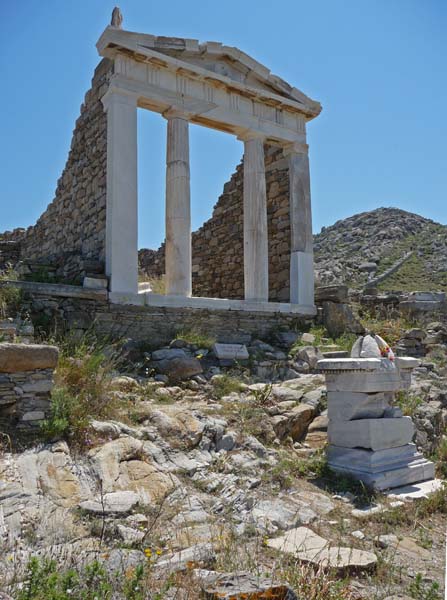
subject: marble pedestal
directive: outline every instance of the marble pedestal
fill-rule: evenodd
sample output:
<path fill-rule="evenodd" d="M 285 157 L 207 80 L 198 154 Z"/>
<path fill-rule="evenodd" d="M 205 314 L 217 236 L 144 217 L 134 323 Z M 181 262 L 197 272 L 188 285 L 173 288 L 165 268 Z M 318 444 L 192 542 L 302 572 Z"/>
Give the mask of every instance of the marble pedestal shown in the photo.
<path fill-rule="evenodd" d="M 392 362 L 387 359 L 373 358 L 322 359 L 316 365 L 326 376 L 329 423 L 328 428 L 329 446 L 327 450 L 328 465 L 334 470 L 351 476 L 378 490 L 383 490 L 428 480 L 434 478 L 434 464 L 423 457 L 411 441 L 415 430 L 410 417 L 403 417 L 400 411 L 391 406 L 395 391 L 409 388 L 411 381 L 411 370 L 419 364 L 415 358 L 399 357 Z"/>

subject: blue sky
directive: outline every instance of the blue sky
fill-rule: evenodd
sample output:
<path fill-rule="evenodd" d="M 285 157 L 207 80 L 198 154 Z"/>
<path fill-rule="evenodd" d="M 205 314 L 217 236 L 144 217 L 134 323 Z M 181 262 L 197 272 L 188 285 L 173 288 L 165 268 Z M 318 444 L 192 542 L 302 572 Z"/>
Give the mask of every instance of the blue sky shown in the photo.
<path fill-rule="evenodd" d="M 447 2 L 443 0 L 287 0 L 228 0 L 217 2 L 174 0 L 163 3 L 146 0 L 120 0 L 125 29 L 156 34 L 219 41 L 240 48 L 323 105 L 323 113 L 307 127 L 310 147 L 314 232 L 348 215 L 382 206 L 397 206 L 447 224 Z M 102 0 L 1 0 L 0 41 L 1 113 L 0 144 L 1 192 L 0 231 L 32 224 L 51 201 L 69 149 L 72 130 L 98 58 L 94 44 L 109 21 L 113 4 Z M 164 236 L 165 121 L 160 116 L 139 110 L 139 244 L 145 247 L 157 247 Z M 192 125 L 191 130 L 191 160 L 193 229 L 199 227 L 209 216 L 223 186 L 240 160 L 243 145 L 231 136 Z"/>

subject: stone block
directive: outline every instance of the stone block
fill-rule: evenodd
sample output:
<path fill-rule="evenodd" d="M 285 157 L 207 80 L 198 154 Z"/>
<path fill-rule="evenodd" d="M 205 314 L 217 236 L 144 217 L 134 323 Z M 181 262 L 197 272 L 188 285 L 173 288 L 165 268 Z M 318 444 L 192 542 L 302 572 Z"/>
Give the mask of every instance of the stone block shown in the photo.
<path fill-rule="evenodd" d="M 395 392 L 410 384 L 409 377 L 395 369 L 394 370 L 373 372 L 353 373 L 344 372 L 338 373 L 326 373 L 326 382 L 328 392 L 362 392 L 366 393 L 383 392 Z M 368 360 L 378 360 L 376 359 L 365 359 Z"/>
<path fill-rule="evenodd" d="M 31 381 L 28 382 L 21 385 L 21 389 L 22 389 L 24 393 L 41 393 L 50 392 L 53 387 L 53 381 L 49 380 Z"/>
<path fill-rule="evenodd" d="M 424 459 L 413 461 L 402 467 L 383 471 L 375 473 L 371 473 L 353 470 L 351 467 L 347 468 L 331 465 L 332 469 L 338 472 L 347 474 L 380 491 L 407 485 L 418 482 L 432 480 L 435 474 L 434 463 Z"/>
<path fill-rule="evenodd" d="M 25 344 L 0 343 L 0 372 L 13 373 L 41 369 L 54 368 L 57 366 L 59 351 L 57 347 L 47 345 Z"/>
<path fill-rule="evenodd" d="M 378 473 L 385 470 L 399 468 L 407 465 L 413 461 L 423 459 L 422 454 L 418 452 L 415 444 L 410 443 L 403 446 L 374 451 L 358 448 L 349 448 L 330 445 L 327 449 L 326 453 L 329 465 L 332 467 L 338 467 L 371 473 Z"/>
<path fill-rule="evenodd" d="M 315 301 L 318 302 L 329 301 L 339 303 L 346 303 L 348 300 L 348 287 L 345 285 L 329 285 L 325 286 L 315 287 Z"/>
<path fill-rule="evenodd" d="M 216 356 L 220 360 L 246 360 L 250 357 L 247 349 L 245 345 L 241 344 L 233 344 L 215 343 L 213 346 L 213 350 Z"/>
<path fill-rule="evenodd" d="M 34 421 L 41 421 L 45 419 L 45 412 L 41 411 L 30 411 L 26 413 L 22 416 L 21 420 L 25 422 Z"/>
<path fill-rule="evenodd" d="M 385 392 L 372 393 L 354 392 L 334 392 L 330 391 L 327 396 L 328 412 L 329 419 L 332 421 L 348 421 L 358 419 L 362 419 L 381 418 L 386 410 L 389 406 L 390 395 Z"/>
<path fill-rule="evenodd" d="M 328 437 L 329 443 L 338 446 L 349 448 L 354 448 L 356 447 L 377 450 L 402 446 L 410 443 L 414 434 L 414 426 L 410 417 L 404 417 L 400 418 L 364 419 L 352 421 L 343 421 L 329 422 L 328 431 Z"/>
<path fill-rule="evenodd" d="M 104 277 L 93 277 L 85 276 L 83 282 L 83 287 L 90 289 L 103 289 L 107 290 L 108 286 L 108 279 Z"/>

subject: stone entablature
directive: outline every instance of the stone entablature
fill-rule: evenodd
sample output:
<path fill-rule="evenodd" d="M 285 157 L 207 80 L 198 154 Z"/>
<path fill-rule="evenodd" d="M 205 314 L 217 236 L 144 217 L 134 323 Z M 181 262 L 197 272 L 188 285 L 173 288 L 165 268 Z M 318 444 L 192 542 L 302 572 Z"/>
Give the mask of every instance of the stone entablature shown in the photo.
<path fill-rule="evenodd" d="M 190 115 L 189 121 L 242 136 L 249 132 L 263 134 L 267 140 L 279 142 L 305 142 L 305 123 L 320 113 L 321 105 L 306 96 L 240 50 L 217 42 L 207 42 L 200 45 L 199 40 L 157 36 L 126 31 L 110 26 L 103 33 L 97 43 L 98 53 L 115 60 L 115 74 L 111 83 L 118 88 L 138 96 L 138 106 L 162 113 L 174 105 Z"/>
<path fill-rule="evenodd" d="M 7 430 L 15 429 L 30 430 L 38 428 L 44 419 L 48 418 L 50 413 L 51 395 L 53 384 L 53 372 L 57 365 L 59 350 L 53 346 L 29 344 L 0 343 L 0 425 Z"/>

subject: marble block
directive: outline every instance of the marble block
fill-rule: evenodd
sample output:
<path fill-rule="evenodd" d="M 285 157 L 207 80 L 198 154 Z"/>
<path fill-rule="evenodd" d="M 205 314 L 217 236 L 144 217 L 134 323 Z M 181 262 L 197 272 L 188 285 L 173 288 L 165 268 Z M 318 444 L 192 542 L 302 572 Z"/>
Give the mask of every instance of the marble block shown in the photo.
<path fill-rule="evenodd" d="M 411 442 L 414 432 L 414 426 L 410 417 L 404 417 L 400 418 L 363 419 L 351 421 L 329 421 L 328 430 L 328 443 L 338 446 L 350 448 L 358 447 L 375 450 L 380 450 L 402 446 Z"/>
<path fill-rule="evenodd" d="M 375 418 L 380 418 L 384 416 L 385 410 L 389 408 L 392 395 L 385 392 L 372 393 L 352 392 L 328 392 L 327 400 L 328 408 L 328 418 L 332 421 L 348 421 L 356 419 Z"/>
<path fill-rule="evenodd" d="M 433 479 L 435 473 L 434 464 L 426 459 L 422 458 L 413 461 L 404 466 L 393 469 L 387 469 L 373 473 L 354 469 L 351 467 L 344 467 L 329 465 L 332 469 L 338 472 L 350 475 L 352 477 L 361 481 L 379 491 L 408 485 L 414 483 Z"/>
<path fill-rule="evenodd" d="M 250 357 L 247 349 L 245 345 L 241 344 L 233 344 L 215 343 L 213 346 L 213 350 L 216 356 L 220 360 L 246 360 Z"/>
<path fill-rule="evenodd" d="M 331 445 L 327 448 L 326 455 L 328 460 L 328 464 L 332 467 L 338 467 L 371 473 L 378 473 L 387 469 L 393 469 L 402 467 L 413 461 L 423 459 L 423 455 L 417 451 L 415 444 L 410 443 L 403 446 L 374 451 L 358 448 L 349 448 Z"/>
<path fill-rule="evenodd" d="M 326 383 L 328 392 L 339 392 L 343 391 L 350 392 L 362 392 L 366 393 L 379 392 L 395 392 L 409 385 L 410 374 L 404 373 L 396 369 L 391 369 L 387 371 L 358 372 L 348 373 L 350 372 L 331 373 L 326 373 Z M 366 360 L 375 360 L 373 359 L 363 359 Z"/>

